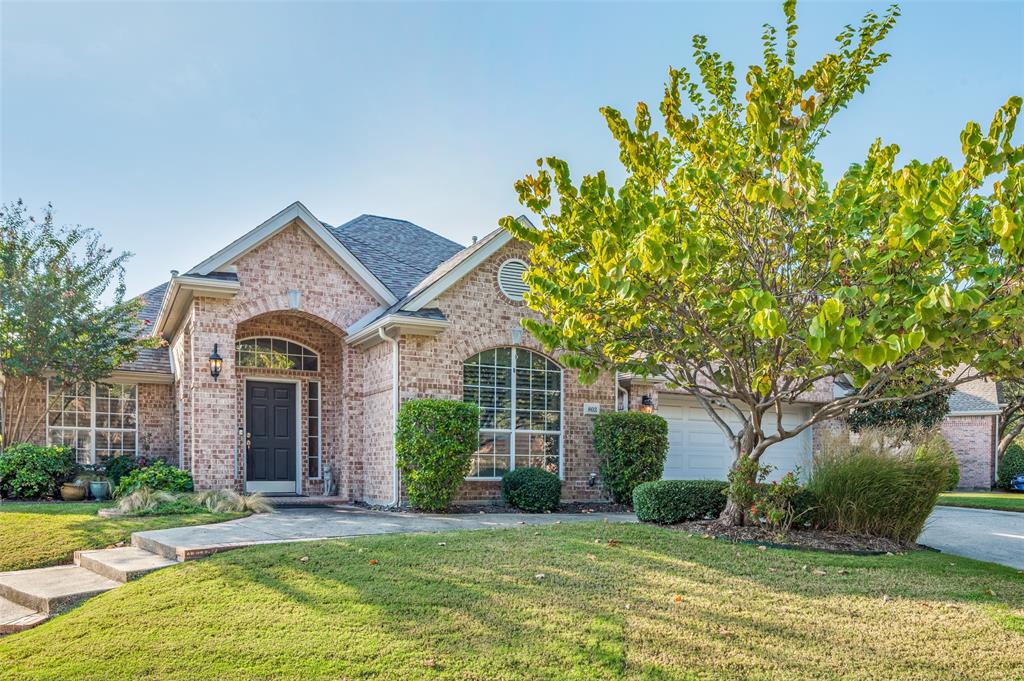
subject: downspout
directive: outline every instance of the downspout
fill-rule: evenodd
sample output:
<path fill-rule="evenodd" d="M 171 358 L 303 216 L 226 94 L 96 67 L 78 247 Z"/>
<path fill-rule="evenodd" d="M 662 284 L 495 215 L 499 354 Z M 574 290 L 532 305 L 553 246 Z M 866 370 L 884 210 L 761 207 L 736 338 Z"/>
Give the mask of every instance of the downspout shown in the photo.
<path fill-rule="evenodd" d="M 615 382 L 617 391 L 621 397 L 621 409 L 618 411 L 629 411 L 629 395 L 627 390 L 623 388 L 620 382 L 620 375 L 616 372 Z"/>
<path fill-rule="evenodd" d="M 397 462 L 397 452 L 395 438 L 397 427 L 400 398 L 399 381 L 399 370 L 400 364 L 399 341 L 386 334 L 382 325 L 378 330 L 379 337 L 392 346 L 392 376 L 393 380 L 392 393 L 392 403 L 393 421 L 392 425 L 393 459 L 394 465 L 393 476 L 392 505 L 397 507 L 400 503 L 400 473 Z"/>

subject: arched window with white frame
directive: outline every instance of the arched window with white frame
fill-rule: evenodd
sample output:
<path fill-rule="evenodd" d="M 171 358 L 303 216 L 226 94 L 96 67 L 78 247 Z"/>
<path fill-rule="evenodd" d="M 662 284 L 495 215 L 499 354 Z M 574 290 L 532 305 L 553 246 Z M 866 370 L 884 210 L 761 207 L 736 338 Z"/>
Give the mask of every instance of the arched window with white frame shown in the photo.
<path fill-rule="evenodd" d="M 293 341 L 276 337 L 263 336 L 241 339 L 236 342 L 236 365 L 240 367 L 312 371 L 319 371 L 319 354 L 310 348 Z"/>
<path fill-rule="evenodd" d="M 563 375 L 559 365 L 541 354 L 520 347 L 498 347 L 481 352 L 464 361 L 463 392 L 464 401 L 477 404 L 480 409 L 480 441 L 468 478 L 473 479 L 496 479 L 512 468 L 540 467 L 562 476 Z"/>

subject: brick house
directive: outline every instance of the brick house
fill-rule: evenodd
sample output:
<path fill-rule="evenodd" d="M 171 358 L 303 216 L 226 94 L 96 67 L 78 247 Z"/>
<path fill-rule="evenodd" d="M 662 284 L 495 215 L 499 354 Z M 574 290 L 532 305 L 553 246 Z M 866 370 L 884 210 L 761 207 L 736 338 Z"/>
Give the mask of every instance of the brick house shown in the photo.
<path fill-rule="evenodd" d="M 45 441 L 75 445 L 83 461 L 125 452 L 159 454 L 193 474 L 197 488 L 230 488 L 281 494 L 320 495 L 329 469 L 340 498 L 393 504 L 402 489 L 394 465 L 393 427 L 397 404 L 406 399 L 428 397 L 472 400 L 482 407 L 480 447 L 460 496 L 464 500 L 493 500 L 501 473 L 518 466 L 545 466 L 563 477 L 563 499 L 602 499 L 591 438 L 592 413 L 623 408 L 654 409 L 670 422 L 670 451 L 665 477 L 724 477 L 730 457 L 721 435 L 692 398 L 669 391 L 655 381 L 606 374 L 587 386 L 520 328 L 521 318 L 535 315 L 522 301 L 526 247 L 498 229 L 466 248 L 407 221 L 364 215 L 337 227 L 322 222 L 296 202 L 190 270 L 145 293 L 142 316 L 167 343 L 114 372 L 107 384 L 72 388 L 57 396 L 57 386 L 41 386 L 32 399 L 38 410 L 47 409 Z M 983 395 L 960 391 L 944 429 L 962 462 L 964 487 L 989 487 L 993 476 L 995 403 Z M 813 433 L 806 434 L 772 448 L 768 459 L 784 469 L 809 456 Z M 794 420 L 832 396 L 820 389 L 790 411 Z M 211 355 L 222 357 L 219 376 L 212 376 Z"/>

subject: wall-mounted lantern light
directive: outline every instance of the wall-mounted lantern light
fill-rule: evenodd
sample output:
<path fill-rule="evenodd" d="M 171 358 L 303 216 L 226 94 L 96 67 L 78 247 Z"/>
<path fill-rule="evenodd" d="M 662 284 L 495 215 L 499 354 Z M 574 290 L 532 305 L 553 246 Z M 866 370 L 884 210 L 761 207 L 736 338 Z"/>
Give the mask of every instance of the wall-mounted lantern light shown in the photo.
<path fill-rule="evenodd" d="M 218 344 L 215 343 L 214 349 L 209 358 L 210 366 L 210 372 L 212 377 L 216 381 L 221 373 L 223 361 L 222 357 L 218 354 Z"/>
<path fill-rule="evenodd" d="M 650 395 L 643 395 L 641 399 L 641 404 L 640 411 L 649 414 L 654 412 L 654 406 L 653 401 Z"/>

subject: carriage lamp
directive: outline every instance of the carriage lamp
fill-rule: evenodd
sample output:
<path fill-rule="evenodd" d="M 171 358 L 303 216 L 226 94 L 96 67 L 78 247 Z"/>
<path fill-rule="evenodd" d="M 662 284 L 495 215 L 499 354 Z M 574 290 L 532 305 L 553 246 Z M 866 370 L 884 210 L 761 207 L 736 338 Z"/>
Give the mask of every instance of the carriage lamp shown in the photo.
<path fill-rule="evenodd" d="M 650 395 L 643 395 L 641 399 L 641 404 L 640 411 L 648 414 L 653 413 L 654 409 L 653 401 Z"/>
<path fill-rule="evenodd" d="M 213 351 L 209 358 L 210 366 L 210 371 L 212 378 L 216 381 L 221 373 L 223 361 L 222 357 L 218 354 L 218 344 L 215 343 Z"/>

